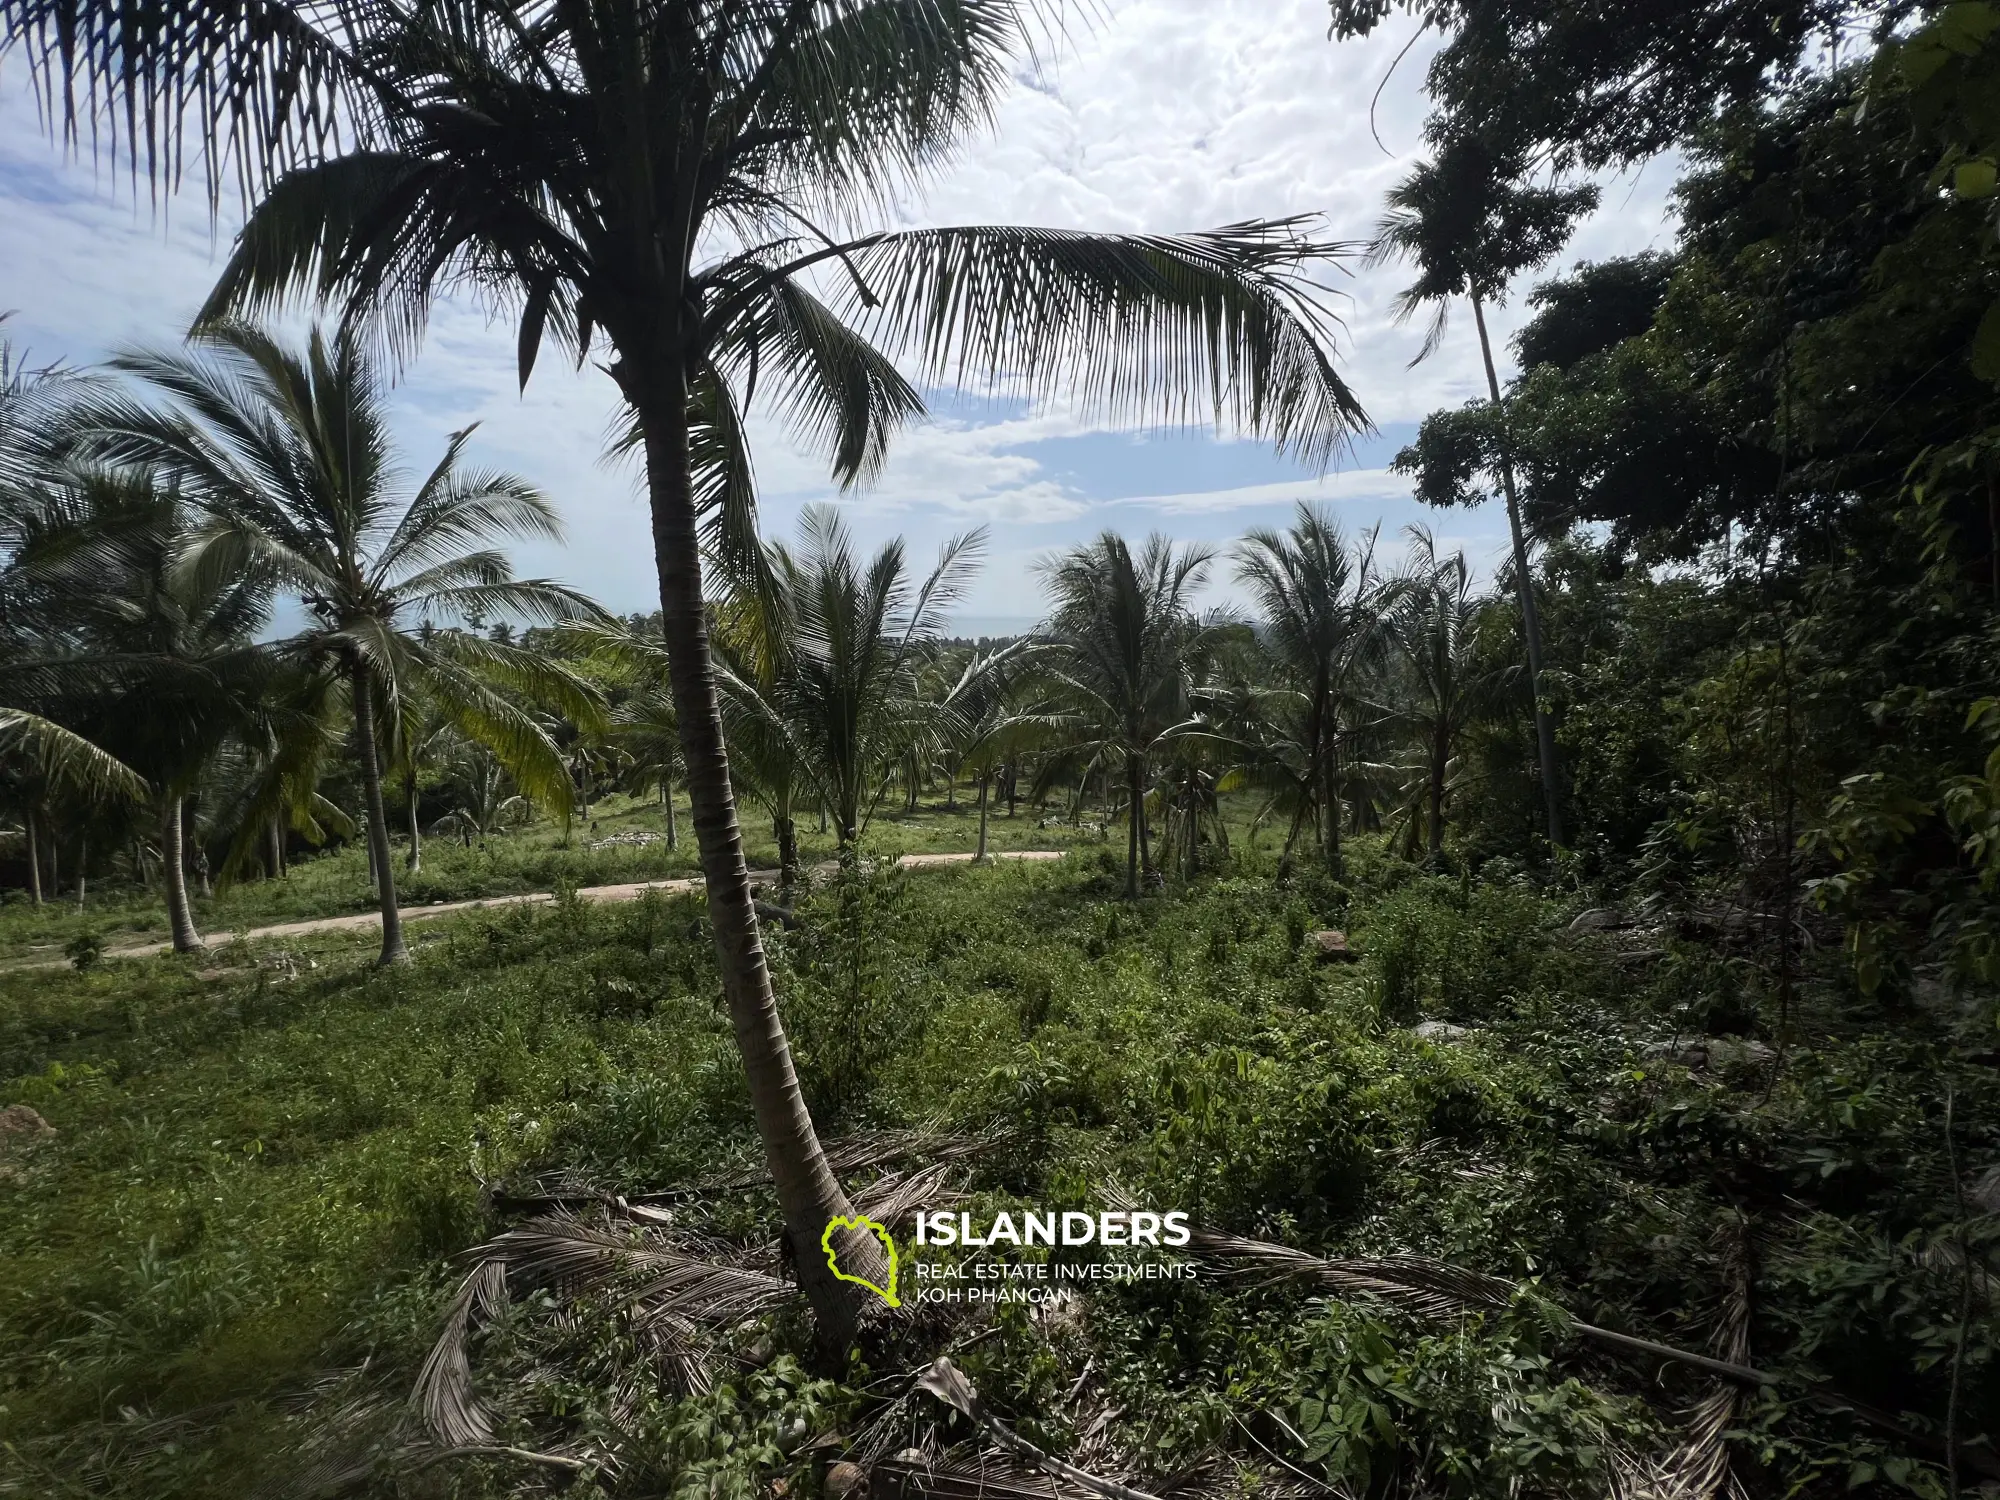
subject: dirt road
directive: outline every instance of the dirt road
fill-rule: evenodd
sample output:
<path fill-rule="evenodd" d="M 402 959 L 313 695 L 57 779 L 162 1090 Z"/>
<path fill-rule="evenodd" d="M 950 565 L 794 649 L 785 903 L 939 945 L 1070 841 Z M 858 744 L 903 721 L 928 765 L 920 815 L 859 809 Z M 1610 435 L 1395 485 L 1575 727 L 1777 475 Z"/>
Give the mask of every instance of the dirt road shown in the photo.
<path fill-rule="evenodd" d="M 277 939 L 331 931 L 379 931 L 380 915 L 372 912 L 256 927 L 240 933 L 223 931 L 204 933 L 204 940 L 212 949 L 239 940 Z M 404 924 L 468 911 L 552 902 L 553 893 L 537 892 L 404 908 L 401 913 Z M 580 888 L 576 894 L 585 901 L 605 903 L 633 900 L 645 892 L 685 893 L 702 884 L 696 877 Z M 907 854 L 898 858 L 897 864 L 912 869 L 972 862 L 971 853 Z M 103 959 L 133 959 L 149 957 L 169 950 L 172 943 L 166 941 L 105 949 Z M 993 860 L 1048 861 L 1062 858 L 1062 851 L 1010 851 L 991 854 Z M 778 879 L 778 871 L 752 871 L 752 880 L 770 883 Z M 66 966 L 62 959 L 12 967 L 56 968 Z"/>

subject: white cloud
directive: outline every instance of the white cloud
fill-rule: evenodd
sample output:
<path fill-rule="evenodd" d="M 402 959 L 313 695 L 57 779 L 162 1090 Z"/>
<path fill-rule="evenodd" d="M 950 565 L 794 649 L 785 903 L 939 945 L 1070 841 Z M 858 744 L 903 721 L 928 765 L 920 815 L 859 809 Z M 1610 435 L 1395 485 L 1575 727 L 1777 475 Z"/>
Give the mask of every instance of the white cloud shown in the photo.
<path fill-rule="evenodd" d="M 1127 498 L 1114 502 L 1122 506 L 1149 508 L 1171 514 L 1232 511 L 1247 508 L 1290 505 L 1296 501 L 1343 502 L 1380 505 L 1411 501 L 1411 481 L 1384 468 L 1340 472 L 1315 481 L 1309 479 L 1209 491 Z"/>
<path fill-rule="evenodd" d="M 1120 231 L 1181 231 L 1247 219 L 1321 213 L 1329 237 L 1359 241 L 1371 232 L 1385 190 L 1414 160 L 1426 107 L 1420 86 L 1433 41 L 1420 38 L 1383 92 L 1374 123 L 1392 158 L 1370 133 L 1369 99 L 1414 28 L 1400 16 L 1367 42 L 1329 42 L 1324 0 L 1111 0 L 1097 21 L 1075 24 L 1045 76 L 1004 99 L 994 129 L 928 188 L 893 206 L 897 224 L 1014 222 Z M 231 224 L 212 237 L 198 193 L 185 194 L 158 217 L 124 177 L 65 160 L 42 138 L 23 74 L 0 73 L 0 306 L 21 309 L 15 336 L 43 355 L 90 362 L 121 343 L 171 341 L 207 293 Z M 477 460 L 520 470 L 555 495 L 570 523 L 570 548 L 523 548 L 522 569 L 566 576 L 621 608 L 642 608 L 655 594 L 646 517 L 630 471 L 606 469 L 598 459 L 616 395 L 598 372 L 570 373 L 545 360 L 524 398 L 515 393 L 513 338 L 471 307 L 440 307 L 424 351 L 399 388 L 398 427 L 413 465 L 426 461 L 449 430 L 480 419 Z M 1047 469 L 1030 445 L 1102 429 L 1050 400 L 1002 422 L 938 421 L 903 437 L 877 487 L 845 502 L 864 543 L 903 531 L 920 557 L 948 532 L 985 520 L 996 527 L 996 555 L 968 610 L 1016 614 L 1028 557 L 1131 517 L 1136 502 L 1115 502 Z M 1409 421 L 1482 392 L 1469 318 L 1459 318 L 1439 354 L 1411 371 L 1422 329 L 1393 326 L 1388 303 L 1408 275 L 1396 267 L 1365 271 L 1329 275 L 1345 292 L 1339 366 L 1378 423 Z M 1365 470 L 1321 482 L 1156 496 L 1144 502 L 1198 535 L 1240 509 L 1316 493 L 1361 511 L 1405 515 L 1407 490 Z M 1582 228 L 1565 260 L 1623 253 L 1663 239 L 1671 162 L 1609 187 L 1604 208 Z M 806 500 L 833 495 L 822 464 L 792 448 L 776 423 L 759 416 L 752 423 L 769 524 L 781 530 Z M 1493 318 L 1503 340 L 1521 321 L 1520 299 Z"/>

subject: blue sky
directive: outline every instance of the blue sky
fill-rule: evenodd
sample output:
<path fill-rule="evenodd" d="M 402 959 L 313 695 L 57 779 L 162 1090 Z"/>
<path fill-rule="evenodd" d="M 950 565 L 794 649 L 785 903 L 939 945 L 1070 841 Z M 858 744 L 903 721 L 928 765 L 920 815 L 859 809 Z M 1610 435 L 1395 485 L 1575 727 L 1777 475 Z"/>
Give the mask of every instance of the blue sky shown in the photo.
<path fill-rule="evenodd" d="M 1418 42 L 1384 90 L 1370 131 L 1369 101 L 1411 29 L 1399 21 L 1365 44 L 1328 41 L 1323 0 L 1110 0 L 1003 103 L 993 133 L 890 215 L 893 225 L 1017 222 L 1116 231 L 1175 231 L 1298 213 L 1322 213 L 1328 238 L 1362 239 L 1418 148 L 1426 43 Z M 1425 412 L 1475 396 L 1479 366 L 1469 318 L 1457 321 L 1439 354 L 1411 370 L 1421 330 L 1394 326 L 1388 305 L 1405 271 L 1338 271 L 1339 367 L 1378 425 L 1330 475 L 1311 475 L 1259 445 L 1209 433 L 1121 433 L 1049 401 L 936 392 L 932 421 L 904 435 L 877 486 L 839 501 L 864 545 L 902 534 L 921 563 L 951 535 L 982 523 L 991 530 L 987 564 L 960 612 L 964 629 L 1001 629 L 1041 613 L 1034 563 L 1052 551 L 1108 528 L 1225 545 L 1249 526 L 1282 523 L 1296 498 L 1323 499 L 1351 530 L 1380 524 L 1392 560 L 1404 525 L 1421 520 L 1487 572 L 1505 543 L 1498 507 L 1427 514 L 1385 467 Z M 205 294 L 232 226 L 211 227 L 199 193 L 153 205 L 108 167 L 62 156 L 39 131 L 24 73 L 0 68 L 0 308 L 17 310 L 9 331 L 37 357 L 89 365 L 120 345 L 175 341 Z M 608 378 L 544 360 L 524 397 L 515 390 L 512 332 L 471 306 L 443 305 L 397 392 L 397 424 L 411 468 L 428 467 L 448 432 L 477 420 L 476 461 L 522 472 L 554 496 L 568 521 L 568 545 L 522 547 L 521 571 L 566 578 L 619 609 L 649 608 L 656 595 L 635 473 L 600 460 L 614 405 Z M 1599 258 L 1668 242 L 1669 163 L 1608 183 L 1603 206 L 1562 259 Z M 834 497 L 822 471 L 768 418 L 752 417 L 765 530 L 787 535 L 805 503 Z M 1219 568 L 1209 603 L 1233 602 L 1227 567 Z M 1500 337 L 1518 325 L 1519 297 L 1495 319 Z"/>

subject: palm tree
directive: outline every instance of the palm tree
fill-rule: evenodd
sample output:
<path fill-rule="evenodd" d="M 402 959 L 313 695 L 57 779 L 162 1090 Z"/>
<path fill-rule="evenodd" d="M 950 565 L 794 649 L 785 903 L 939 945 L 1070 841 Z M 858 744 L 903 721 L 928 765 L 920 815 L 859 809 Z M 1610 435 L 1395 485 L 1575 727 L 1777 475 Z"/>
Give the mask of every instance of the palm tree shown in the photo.
<path fill-rule="evenodd" d="M 738 406 L 758 386 L 831 461 L 843 484 L 866 477 L 921 400 L 892 363 L 809 289 L 812 267 L 833 270 L 870 330 L 915 352 L 920 373 L 937 381 L 1019 376 L 1115 413 L 1225 416 L 1322 466 L 1365 419 L 1325 352 L 1329 327 L 1295 272 L 1325 251 L 1287 221 L 1174 238 L 968 227 L 834 238 L 827 229 L 890 197 L 987 119 L 1034 21 L 1019 0 L 728 0 L 602 0 L 524 10 L 512 0 L 317 5 L 233 0 L 0 0 L 0 47 L 20 47 L 68 127 L 86 99 L 140 134 L 124 145 L 170 179 L 185 127 L 198 131 L 214 197 L 225 160 L 260 194 L 206 314 L 257 310 L 299 293 L 341 303 L 411 345 L 440 289 L 470 284 L 519 308 L 521 379 L 551 338 L 581 362 L 601 336 L 644 454 L 663 622 L 719 966 L 801 1280 L 828 1339 L 841 1343 L 863 1303 L 814 1253 L 824 1225 L 849 1209 L 804 1109 L 764 961 L 736 819 L 707 634 L 698 530 L 704 513 L 740 548 L 750 532 Z M 880 1253 L 860 1235 L 849 1247 L 863 1266 Z"/>
<path fill-rule="evenodd" d="M 1389 629 L 1408 669 L 1408 701 L 1403 711 L 1420 751 L 1423 773 L 1426 843 L 1431 864 L 1440 863 L 1443 852 L 1443 810 L 1449 777 L 1460 740 L 1473 721 L 1488 708 L 1500 684 L 1492 674 L 1479 672 L 1475 659 L 1477 626 L 1488 601 L 1475 592 L 1463 552 L 1439 560 L 1431 534 L 1420 527 L 1410 527 L 1411 553 L 1389 620 Z"/>
<path fill-rule="evenodd" d="M 78 412 L 76 447 L 103 463 L 143 465 L 169 479 L 206 515 L 177 565 L 195 583 L 255 576 L 298 596 L 311 623 L 270 650 L 299 670 L 286 722 L 289 742 L 246 828 L 253 843 L 269 812 L 308 793 L 333 742 L 337 701 L 344 695 L 363 783 L 366 832 L 382 917 L 382 965 L 406 961 L 382 788 L 382 764 L 407 693 L 415 691 L 452 718 L 460 733 L 491 748 L 527 794 L 563 811 L 571 801 L 560 755 L 539 720 L 513 702 L 508 689 L 522 690 L 588 722 L 602 711 L 594 691 L 544 656 L 458 631 L 422 630 L 419 621 L 500 613 L 546 621 L 598 615 L 596 607 L 578 593 L 547 580 L 515 580 L 503 553 L 468 545 L 518 531 L 556 538 L 561 528 L 550 502 L 517 477 L 459 468 L 470 430 L 454 435 L 441 460 L 404 504 L 397 504 L 381 382 L 352 334 L 329 343 L 315 331 L 303 355 L 288 352 L 266 334 L 237 324 L 205 331 L 188 353 L 132 353 L 113 362 L 165 399 L 155 406 L 107 394 Z"/>
<path fill-rule="evenodd" d="M 740 609 L 758 619 L 755 678 L 731 671 L 723 684 L 736 740 L 752 745 L 752 757 L 807 785 L 830 815 L 843 851 L 856 845 L 906 751 L 933 739 L 934 720 L 955 711 L 954 699 L 933 700 L 924 692 L 922 679 L 945 612 L 960 595 L 984 547 L 983 529 L 951 540 L 921 584 L 910 577 L 901 539 L 887 543 L 864 565 L 833 508 L 809 505 L 801 516 L 801 549 L 772 544 L 764 580 L 746 582 Z"/>
<path fill-rule="evenodd" d="M 83 713 L 92 741 L 148 774 L 157 793 L 158 831 L 170 928 L 176 952 L 198 952 L 204 947 L 193 920 L 185 878 L 192 830 L 185 824 L 187 800 L 226 742 L 249 726 L 253 706 L 271 675 L 269 655 L 252 638 L 268 617 L 271 593 L 268 575 L 256 568 L 228 577 L 193 574 L 177 566 L 196 520 L 179 496 L 142 470 L 73 473 L 67 502 L 31 530 L 15 559 L 18 568 L 63 601 L 76 652 L 98 680 Z"/>
<path fill-rule="evenodd" d="M 1475 137 L 1459 136 L 1447 141 L 1434 162 L 1422 163 L 1388 194 L 1389 210 L 1380 223 L 1368 255 L 1372 265 L 1405 258 L 1417 265 L 1418 279 L 1397 297 L 1399 321 L 1429 304 L 1436 310 L 1416 362 L 1429 356 L 1443 339 L 1451 298 L 1465 296 L 1472 306 L 1489 394 L 1499 425 L 1498 462 L 1510 529 L 1516 590 L 1522 615 L 1549 840 L 1555 848 L 1565 844 L 1553 723 L 1542 694 L 1543 643 L 1502 400 L 1485 317 L 1485 304 L 1501 299 L 1512 276 L 1541 264 L 1561 248 L 1575 220 L 1596 205 L 1596 187 L 1542 188 L 1525 185 L 1523 164 L 1500 158 Z"/>
<path fill-rule="evenodd" d="M 1151 872 L 1144 806 L 1149 780 L 1148 760 L 1175 736 L 1194 727 L 1191 692 L 1213 633 L 1193 615 L 1192 597 L 1206 581 L 1213 554 L 1199 545 L 1177 550 L 1169 539 L 1155 533 L 1136 559 L 1123 538 L 1107 530 L 1095 541 L 1061 554 L 1044 567 L 1045 583 L 1055 602 L 1047 635 L 1055 655 L 1050 671 L 1070 713 L 1073 734 L 1067 755 L 1045 767 L 1045 775 L 1060 767 L 1107 770 L 1122 777 L 1128 827 L 1127 898 L 1138 896 L 1142 863 Z"/>
<path fill-rule="evenodd" d="M 1373 568 L 1374 531 L 1352 546 L 1326 512 L 1301 502 L 1289 531 L 1253 528 L 1236 547 L 1237 578 L 1250 594 L 1263 626 L 1260 641 L 1296 697 L 1296 710 L 1272 717 L 1284 750 L 1268 759 L 1295 788 L 1295 809 L 1283 859 L 1289 861 L 1293 844 L 1307 816 L 1317 820 L 1326 868 L 1337 877 L 1343 872 L 1341 847 L 1344 721 L 1357 677 L 1380 660 L 1384 645 L 1384 590 Z"/>
<path fill-rule="evenodd" d="M 935 703 L 936 732 L 948 743 L 955 764 L 971 772 L 978 786 L 978 829 L 975 863 L 987 859 L 989 803 L 996 772 L 1029 749 L 1049 741 L 1063 726 L 1062 716 L 1046 705 L 1024 705 L 1018 700 L 1035 684 L 1037 664 L 1047 648 L 1030 636 L 992 650 L 972 653 Z"/>

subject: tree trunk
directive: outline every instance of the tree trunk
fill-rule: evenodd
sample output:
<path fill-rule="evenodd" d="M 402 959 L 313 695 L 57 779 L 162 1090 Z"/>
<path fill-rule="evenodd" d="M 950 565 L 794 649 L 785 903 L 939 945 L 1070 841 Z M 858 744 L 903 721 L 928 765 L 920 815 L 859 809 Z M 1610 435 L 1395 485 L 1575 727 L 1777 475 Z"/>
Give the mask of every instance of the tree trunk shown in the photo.
<path fill-rule="evenodd" d="M 288 874 L 284 854 L 284 839 L 281 820 L 275 814 L 270 821 L 269 830 L 270 858 L 271 873 L 276 878 L 285 878 Z"/>
<path fill-rule="evenodd" d="M 409 774 L 404 777 L 410 849 L 406 862 L 407 871 L 412 874 L 420 873 L 422 857 L 419 796 L 414 774 Z"/>
<path fill-rule="evenodd" d="M 1005 769 L 1005 796 L 1007 803 L 1007 816 L 1011 819 L 1015 817 L 1018 786 L 1018 769 L 1011 761 Z"/>
<path fill-rule="evenodd" d="M 1500 427 L 1500 465 L 1528 657 L 1530 686 L 1533 697 L 1539 768 L 1546 808 L 1548 836 L 1552 847 L 1561 848 L 1565 843 L 1553 725 L 1541 694 L 1543 642 L 1506 428 L 1505 416 L 1481 300 L 1475 296 L 1472 302 L 1489 392 Z"/>
<path fill-rule="evenodd" d="M 678 833 L 672 784 L 670 773 L 662 773 L 660 789 L 665 818 L 667 847 L 670 852 L 678 848 Z"/>
<path fill-rule="evenodd" d="M 1439 743 L 1433 744 L 1428 804 L 1428 860 L 1434 867 L 1442 862 L 1443 826 L 1442 805 L 1448 768 L 1448 739 L 1439 730 Z"/>
<path fill-rule="evenodd" d="M 378 964 L 385 967 L 410 961 L 403 938 L 389 843 L 376 738 L 372 682 L 365 670 L 357 666 L 351 673 L 358 754 L 362 768 L 366 809 L 368 845 L 376 879 L 381 918 L 382 946 Z"/>
<path fill-rule="evenodd" d="M 798 883 L 800 871 L 800 860 L 795 818 L 788 816 L 775 819 L 775 833 L 779 850 L 781 886 L 789 889 Z"/>
<path fill-rule="evenodd" d="M 1325 795 L 1328 811 L 1327 863 L 1330 874 L 1336 879 L 1344 877 L 1344 860 L 1342 844 L 1342 827 L 1344 812 L 1341 794 L 1342 769 L 1337 729 L 1329 738 Z"/>
<path fill-rule="evenodd" d="M 1138 883 L 1141 845 L 1141 790 L 1143 770 L 1140 758 L 1136 755 L 1127 755 L 1128 828 L 1128 865 L 1125 895 L 1127 899 L 1136 899 L 1140 888 Z"/>
<path fill-rule="evenodd" d="M 48 886 L 48 896 L 52 901 L 60 899 L 60 843 L 58 830 L 51 828 L 48 834 L 49 877 Z"/>
<path fill-rule="evenodd" d="M 704 611 L 697 519 L 691 480 L 685 367 L 674 358 L 643 388 L 625 387 L 639 408 L 646 450 L 648 491 L 670 677 L 708 906 L 725 997 L 767 1163 L 784 1217 L 799 1281 L 815 1313 L 824 1348 L 846 1348 L 858 1326 L 863 1294 L 855 1284 L 837 1281 L 820 1246 L 834 1219 L 853 1215 L 849 1200 L 829 1167 L 802 1095 L 767 968 L 736 814 Z M 886 1275 L 886 1260 L 872 1234 L 852 1229 L 834 1237 L 844 1269 L 878 1282 Z"/>
<path fill-rule="evenodd" d="M 43 896 L 39 857 L 37 821 L 32 806 L 25 812 L 25 827 L 32 905 L 39 907 L 43 902 Z"/>
<path fill-rule="evenodd" d="M 947 792 L 946 801 L 946 811 L 955 813 L 958 809 L 956 797 L 958 766 L 955 762 L 948 765 L 946 769 Z"/>
<path fill-rule="evenodd" d="M 77 907 L 80 913 L 85 909 L 87 894 L 87 861 L 88 847 L 86 838 L 80 838 Z"/>
<path fill-rule="evenodd" d="M 988 793 L 991 774 L 982 772 L 979 779 L 979 800 L 978 804 L 979 824 L 975 862 L 983 862 L 987 857 L 988 812 Z"/>
<path fill-rule="evenodd" d="M 176 953 L 204 952 L 205 946 L 194 924 L 188 897 L 184 857 L 182 797 L 170 793 L 163 804 L 161 828 L 162 865 L 173 948 Z"/>

